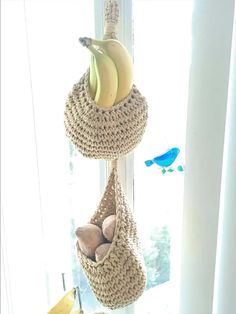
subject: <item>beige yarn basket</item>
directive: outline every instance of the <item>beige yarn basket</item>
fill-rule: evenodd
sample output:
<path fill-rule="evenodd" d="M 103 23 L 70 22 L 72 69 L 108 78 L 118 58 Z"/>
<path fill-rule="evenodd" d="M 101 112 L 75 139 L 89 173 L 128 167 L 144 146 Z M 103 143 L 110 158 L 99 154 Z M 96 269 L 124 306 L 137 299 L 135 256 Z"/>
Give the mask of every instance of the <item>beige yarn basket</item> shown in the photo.
<path fill-rule="evenodd" d="M 86 257 L 81 251 L 77 242 L 77 249 L 78 257 L 88 279 L 91 287 L 97 299 L 106 307 L 113 309 L 124 307 L 134 302 L 144 291 L 146 283 L 146 275 L 144 263 L 137 233 L 137 228 L 131 211 L 126 201 L 124 193 L 118 177 L 116 161 L 113 165 L 103 196 L 97 209 L 90 222 L 101 227 L 103 221 L 108 215 L 116 214 L 116 227 L 112 243 L 108 252 L 102 261 L 96 262 Z"/>
<path fill-rule="evenodd" d="M 73 87 L 67 98 L 64 118 L 64 122 L 67 136 L 83 156 L 88 158 L 109 160 L 118 158 L 132 151 L 138 145 L 142 138 L 147 124 L 148 110 L 146 101 L 134 84 L 128 96 L 118 103 L 110 108 L 104 108 L 98 107 L 95 101 L 91 98 L 89 90 L 89 69 Z M 119 14 L 118 3 L 116 0 L 106 0 L 104 34 L 104 39 L 112 38 L 117 39 L 117 30 Z"/>
<path fill-rule="evenodd" d="M 129 95 L 119 103 L 109 108 L 100 108 L 90 96 L 89 87 L 89 70 L 82 77 L 79 82 L 75 84 L 66 102 L 65 117 L 65 127 L 67 135 L 82 155 L 88 158 L 99 159 L 115 159 L 128 153 L 134 149 L 141 140 L 147 123 L 147 105 L 145 99 L 134 85 Z"/>

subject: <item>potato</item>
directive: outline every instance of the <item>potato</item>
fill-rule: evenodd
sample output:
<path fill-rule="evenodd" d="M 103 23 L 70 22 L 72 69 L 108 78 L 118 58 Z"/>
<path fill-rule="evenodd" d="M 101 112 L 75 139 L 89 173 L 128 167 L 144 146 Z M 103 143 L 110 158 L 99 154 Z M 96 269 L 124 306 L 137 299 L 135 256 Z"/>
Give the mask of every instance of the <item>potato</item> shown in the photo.
<path fill-rule="evenodd" d="M 96 250 L 95 253 L 95 260 L 98 262 L 102 260 L 107 253 L 111 245 L 110 243 L 106 243 L 99 245 Z"/>
<path fill-rule="evenodd" d="M 82 252 L 88 257 L 92 259 L 96 258 L 95 257 L 95 251 L 98 246 L 106 241 L 102 233 L 102 229 L 97 226 L 93 224 L 87 224 L 78 228 L 77 227 L 76 234 L 79 246 Z"/>
<path fill-rule="evenodd" d="M 113 238 L 116 225 L 116 215 L 111 215 L 107 217 L 106 217 L 103 222 L 102 227 L 103 234 L 106 239 L 111 242 Z"/>

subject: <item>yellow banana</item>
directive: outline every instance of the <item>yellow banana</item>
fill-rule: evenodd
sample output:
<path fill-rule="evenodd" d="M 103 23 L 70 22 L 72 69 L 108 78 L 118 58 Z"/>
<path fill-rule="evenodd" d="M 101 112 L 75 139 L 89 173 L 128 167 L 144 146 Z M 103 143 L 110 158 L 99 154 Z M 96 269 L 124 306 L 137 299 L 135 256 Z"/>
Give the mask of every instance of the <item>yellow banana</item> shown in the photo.
<path fill-rule="evenodd" d="M 118 86 L 116 98 L 114 103 L 117 103 L 127 96 L 130 92 L 132 88 L 133 82 L 133 64 L 132 59 L 128 51 L 124 45 L 119 41 L 114 39 L 98 40 L 84 37 L 84 41 L 87 46 L 92 45 L 98 46 L 101 50 L 105 52 L 114 62 L 117 69 L 118 77 Z"/>
<path fill-rule="evenodd" d="M 81 309 L 72 309 L 72 311 L 68 314 L 81 314 L 83 313 L 79 310 Z"/>
<path fill-rule="evenodd" d="M 48 313 L 49 314 L 70 314 L 70 313 L 74 306 L 75 300 L 75 289 L 73 288 L 64 295 L 59 301 Z"/>
<path fill-rule="evenodd" d="M 97 85 L 97 81 L 95 67 L 94 61 L 95 63 L 94 55 L 91 54 L 90 59 L 90 63 L 89 80 L 89 86 L 91 98 L 94 99 L 96 92 Z"/>
<path fill-rule="evenodd" d="M 118 79 L 116 67 L 113 61 L 105 54 L 99 50 L 94 48 L 93 46 L 89 46 L 88 48 L 92 53 L 94 55 L 95 61 L 94 63 L 95 67 L 97 82 L 96 94 L 94 99 L 98 106 L 110 108 L 114 104 L 116 97 L 118 85 Z"/>

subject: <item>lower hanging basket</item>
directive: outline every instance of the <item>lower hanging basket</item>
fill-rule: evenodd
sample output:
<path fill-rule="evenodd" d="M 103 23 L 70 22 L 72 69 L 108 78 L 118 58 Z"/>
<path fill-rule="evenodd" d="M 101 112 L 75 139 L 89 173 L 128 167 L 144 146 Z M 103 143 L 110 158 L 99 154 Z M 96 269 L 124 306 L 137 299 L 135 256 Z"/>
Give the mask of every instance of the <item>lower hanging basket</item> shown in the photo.
<path fill-rule="evenodd" d="M 117 104 L 109 108 L 104 108 L 98 107 L 94 100 L 91 98 L 89 88 L 89 69 L 81 78 L 78 83 L 74 85 L 66 101 L 65 114 L 64 122 L 67 136 L 84 157 L 95 159 L 103 159 L 110 160 L 118 158 L 130 152 L 138 145 L 142 138 L 146 127 L 148 113 L 147 104 L 145 99 L 134 84 L 129 95 Z"/>
<path fill-rule="evenodd" d="M 119 181 L 116 163 L 110 174 L 106 188 L 99 205 L 95 213 L 89 222 L 95 224 L 101 227 L 104 219 L 109 215 L 116 214 L 116 227 L 113 240 L 109 250 L 103 260 L 96 262 L 86 257 L 81 251 L 77 241 L 77 247 L 78 257 L 88 279 L 91 287 L 97 299 L 106 307 L 113 309 L 124 307 L 134 302 L 144 291 L 146 283 L 146 274 L 141 250 L 137 234 L 137 230 L 133 215 L 126 201 L 125 196 Z"/>

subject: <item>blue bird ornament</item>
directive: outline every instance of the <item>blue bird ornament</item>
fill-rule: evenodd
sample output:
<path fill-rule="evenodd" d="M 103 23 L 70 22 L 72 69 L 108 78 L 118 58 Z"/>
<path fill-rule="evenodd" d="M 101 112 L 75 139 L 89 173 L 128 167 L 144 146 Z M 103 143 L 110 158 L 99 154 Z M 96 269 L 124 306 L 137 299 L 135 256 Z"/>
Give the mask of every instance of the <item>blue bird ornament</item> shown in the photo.
<path fill-rule="evenodd" d="M 169 167 L 173 164 L 177 157 L 180 151 L 180 149 L 176 147 L 175 147 L 168 150 L 164 153 L 153 158 L 154 159 L 146 160 L 145 163 L 147 167 L 149 167 L 154 164 L 159 165 L 157 166 L 161 167 L 162 171 L 163 174 L 167 172 L 173 172 L 174 170 L 174 169 Z M 180 164 L 177 168 L 177 170 L 181 172 L 183 171 L 183 168 Z"/>

